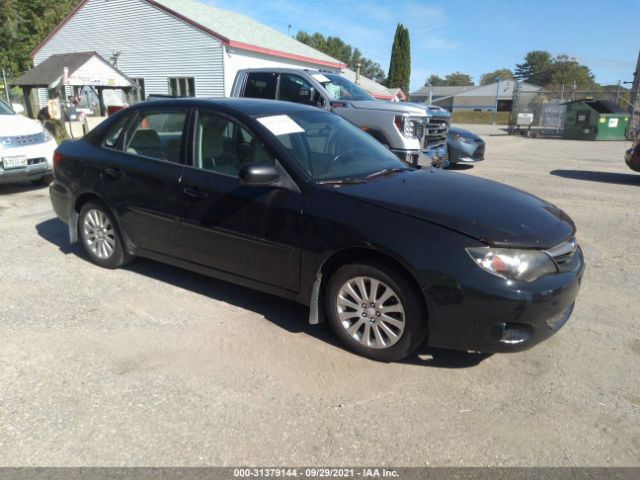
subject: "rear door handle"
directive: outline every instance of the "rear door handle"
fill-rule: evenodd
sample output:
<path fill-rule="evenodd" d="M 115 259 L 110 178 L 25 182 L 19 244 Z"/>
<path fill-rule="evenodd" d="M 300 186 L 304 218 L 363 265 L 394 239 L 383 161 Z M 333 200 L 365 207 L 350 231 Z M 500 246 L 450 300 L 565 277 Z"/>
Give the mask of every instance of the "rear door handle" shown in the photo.
<path fill-rule="evenodd" d="M 188 197 L 194 199 L 204 199 L 208 197 L 208 194 L 205 192 L 196 187 L 184 187 L 183 189 L 183 193 Z"/>
<path fill-rule="evenodd" d="M 118 168 L 107 168 L 104 170 L 106 175 L 112 178 L 119 178 L 124 174 L 123 170 L 122 170 Z"/>

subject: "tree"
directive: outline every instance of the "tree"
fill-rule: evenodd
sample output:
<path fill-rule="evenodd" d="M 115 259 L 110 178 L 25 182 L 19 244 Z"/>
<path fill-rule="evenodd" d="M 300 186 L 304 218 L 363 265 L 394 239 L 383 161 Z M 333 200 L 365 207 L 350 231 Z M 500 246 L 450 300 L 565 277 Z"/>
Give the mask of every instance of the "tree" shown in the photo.
<path fill-rule="evenodd" d="M 440 86 L 444 85 L 445 80 L 438 76 L 439 75 L 431 74 L 427 79 L 425 83 L 425 86 L 430 86 L 428 85 L 435 86 Z"/>
<path fill-rule="evenodd" d="M 515 76 L 518 80 L 526 82 L 534 85 L 543 86 L 548 84 L 551 80 L 552 60 L 552 56 L 549 52 L 540 50 L 535 50 L 527 53 L 524 63 L 516 65 Z"/>
<path fill-rule="evenodd" d="M 409 87 L 411 66 L 410 43 L 409 33 L 408 29 L 401 24 L 398 24 L 393 42 L 389 70 L 386 86 L 390 88 L 400 88 L 405 92 L 409 92 Z"/>
<path fill-rule="evenodd" d="M 480 85 L 486 85 L 494 83 L 496 80 L 496 78 L 500 78 L 500 80 L 513 80 L 514 78 L 513 72 L 507 68 L 502 68 L 489 73 L 483 74 L 480 81 Z"/>
<path fill-rule="evenodd" d="M 576 59 L 564 54 L 556 56 L 553 62 L 551 72 L 551 76 L 549 86 L 558 88 L 563 85 L 567 87 L 586 88 L 592 88 L 596 86 L 594 76 L 588 67 L 580 64 Z"/>
<path fill-rule="evenodd" d="M 379 64 L 367 58 L 363 57 L 362 52 L 357 48 L 351 46 L 338 37 L 331 36 L 327 37 L 320 33 L 309 34 L 303 31 L 298 31 L 295 38 L 299 41 L 333 57 L 345 64 L 354 71 L 358 62 L 361 66 L 361 73 L 362 75 L 375 81 L 379 81 L 385 79 L 385 73 Z"/>
<path fill-rule="evenodd" d="M 472 77 L 470 75 L 457 71 L 456 72 L 446 75 L 444 81 L 441 85 L 448 86 L 473 86 L 474 84 Z"/>
<path fill-rule="evenodd" d="M 72 10 L 79 0 L 57 0 L 53 2 L 49 0 L 1 0 L 0 5 L 0 17 L 2 21 L 0 25 L 0 68 L 8 70 L 15 76 L 29 69 L 31 65 L 29 54 L 62 19 Z"/>

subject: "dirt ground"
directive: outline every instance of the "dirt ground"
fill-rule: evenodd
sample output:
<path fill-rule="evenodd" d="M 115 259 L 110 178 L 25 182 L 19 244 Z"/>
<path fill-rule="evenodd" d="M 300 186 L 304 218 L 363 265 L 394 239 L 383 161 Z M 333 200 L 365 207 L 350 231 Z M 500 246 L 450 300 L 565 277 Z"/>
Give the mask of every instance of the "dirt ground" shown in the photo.
<path fill-rule="evenodd" d="M 627 169 L 622 159 L 627 142 L 587 142 L 516 138 L 495 127 L 470 127 L 487 141 L 486 160 L 457 174 L 481 176 L 513 185 L 556 203 L 574 219 L 588 266 L 573 317 L 557 335 L 525 353 L 487 356 L 423 348 L 405 363 L 379 364 L 351 354 L 337 346 L 327 326 L 307 326 L 306 309 L 293 303 L 143 259 L 115 272 L 101 269 L 86 261 L 79 247 L 68 245 L 66 226 L 56 219 L 45 188 L 0 185 L 0 466 L 220 465 L 447 466 L 640 466 L 640 284 L 639 213 L 640 176 Z"/>

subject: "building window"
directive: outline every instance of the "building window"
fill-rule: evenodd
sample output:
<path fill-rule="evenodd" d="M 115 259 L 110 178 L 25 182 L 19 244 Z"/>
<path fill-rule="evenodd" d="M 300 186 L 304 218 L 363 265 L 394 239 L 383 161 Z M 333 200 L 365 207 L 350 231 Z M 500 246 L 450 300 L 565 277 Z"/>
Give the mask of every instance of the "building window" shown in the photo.
<path fill-rule="evenodd" d="M 195 97 L 195 79 L 192 77 L 177 77 L 175 78 L 169 78 L 169 94 L 176 97 Z"/>
<path fill-rule="evenodd" d="M 144 101 L 146 98 L 145 86 L 145 82 L 144 78 L 132 78 L 133 82 L 139 87 L 133 89 L 131 94 L 133 103 L 138 103 Z"/>

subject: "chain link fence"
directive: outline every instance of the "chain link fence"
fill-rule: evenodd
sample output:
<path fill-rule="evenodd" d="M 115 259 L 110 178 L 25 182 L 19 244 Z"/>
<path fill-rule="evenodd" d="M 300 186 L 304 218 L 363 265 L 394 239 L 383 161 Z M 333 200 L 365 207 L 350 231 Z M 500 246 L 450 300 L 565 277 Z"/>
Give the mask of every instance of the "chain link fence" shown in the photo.
<path fill-rule="evenodd" d="M 598 90 L 548 90 L 518 83 L 514 89 L 512 108 L 509 120 L 509 134 L 525 134 L 529 136 L 562 137 L 564 131 L 567 106 L 569 102 L 581 100 L 602 102 L 616 107 L 628 117 L 628 125 L 626 136 L 628 140 L 632 138 L 633 133 L 640 123 L 640 96 L 638 92 L 615 87 L 610 89 Z"/>

